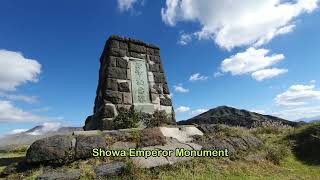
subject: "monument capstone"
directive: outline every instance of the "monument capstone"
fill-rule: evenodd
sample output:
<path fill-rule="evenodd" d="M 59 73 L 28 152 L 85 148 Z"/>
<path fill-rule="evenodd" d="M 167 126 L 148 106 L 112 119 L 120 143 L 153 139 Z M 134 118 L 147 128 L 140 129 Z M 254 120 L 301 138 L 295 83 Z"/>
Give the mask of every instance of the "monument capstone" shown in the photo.
<path fill-rule="evenodd" d="M 160 50 L 157 46 L 145 43 L 141 41 L 117 36 L 111 36 L 107 41 L 100 59 L 100 64 L 99 79 L 94 106 L 93 115 L 88 117 L 84 129 L 87 130 L 94 130 L 98 129 L 103 130 L 108 130 L 112 129 L 112 124 L 113 120 L 117 115 L 120 108 L 130 109 L 132 105 L 135 111 L 151 114 L 156 110 L 165 111 L 172 121 L 173 125 L 175 122 L 175 117 L 169 90 L 160 56 Z"/>

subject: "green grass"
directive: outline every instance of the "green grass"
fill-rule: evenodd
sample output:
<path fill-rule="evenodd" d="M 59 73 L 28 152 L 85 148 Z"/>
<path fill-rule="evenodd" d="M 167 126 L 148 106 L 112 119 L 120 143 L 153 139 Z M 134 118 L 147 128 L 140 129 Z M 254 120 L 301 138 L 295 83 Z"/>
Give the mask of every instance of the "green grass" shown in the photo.
<path fill-rule="evenodd" d="M 249 152 L 250 156 L 258 157 L 256 160 L 247 158 L 248 153 L 241 154 L 239 152 L 239 158 L 232 161 L 226 158 L 196 158 L 191 161 L 183 162 L 168 166 L 159 167 L 152 169 L 140 169 L 128 162 L 125 169 L 125 173 L 121 176 L 114 177 L 114 179 L 161 179 L 168 180 L 191 179 L 219 179 L 240 180 L 245 179 L 254 180 L 258 179 L 267 180 L 289 180 L 293 179 L 320 180 L 320 165 L 315 165 L 307 164 L 297 158 L 291 149 L 291 140 L 287 137 L 304 132 L 305 126 L 297 129 L 287 128 L 275 133 L 271 129 L 266 130 L 262 129 L 254 130 L 250 130 L 238 127 L 232 128 L 221 126 L 215 135 L 224 137 L 231 136 L 241 136 L 250 134 L 254 134 L 264 142 L 264 146 L 261 149 Z M 92 159 L 88 160 L 83 160 L 72 163 L 61 168 L 68 169 L 81 169 L 81 179 L 90 179 L 94 178 L 94 174 L 92 170 L 92 166 L 105 162 L 113 161 L 110 159 Z M 23 176 L 28 178 L 33 179 L 43 171 L 41 167 L 25 174 Z M 23 153 L 11 153 L 1 154 L 0 152 L 0 157 L 15 157 L 19 155 L 23 156 Z M 13 179 L 22 175 L 10 175 Z M 271 153 L 271 158 L 267 158 L 271 151 L 275 153 Z M 0 166 L 0 172 L 4 168 Z"/>

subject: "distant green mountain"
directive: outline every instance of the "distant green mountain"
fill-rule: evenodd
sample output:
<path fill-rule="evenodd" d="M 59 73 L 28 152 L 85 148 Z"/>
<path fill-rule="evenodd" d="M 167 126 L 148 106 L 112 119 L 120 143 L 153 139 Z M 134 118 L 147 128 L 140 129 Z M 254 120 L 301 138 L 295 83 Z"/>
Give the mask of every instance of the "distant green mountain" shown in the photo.
<path fill-rule="evenodd" d="M 273 116 L 267 115 L 263 115 L 258 113 L 252 112 L 246 110 L 242 110 L 231 107 L 225 106 L 220 106 L 218 107 L 210 110 L 199 115 L 188 120 L 178 122 L 178 124 L 182 125 L 193 124 L 224 124 L 232 126 L 239 126 L 251 128 L 252 127 L 256 124 L 259 124 L 267 122 L 278 122 L 284 124 L 282 125 L 296 126 L 300 124 L 297 122 L 290 121 Z"/>

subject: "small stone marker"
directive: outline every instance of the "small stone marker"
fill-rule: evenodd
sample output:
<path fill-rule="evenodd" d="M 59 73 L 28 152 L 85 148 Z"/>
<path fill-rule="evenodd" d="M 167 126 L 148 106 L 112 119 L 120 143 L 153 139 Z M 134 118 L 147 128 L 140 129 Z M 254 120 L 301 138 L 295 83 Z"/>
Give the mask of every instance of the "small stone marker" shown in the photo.
<path fill-rule="evenodd" d="M 99 81 L 96 94 L 94 110 L 93 115 L 87 118 L 84 129 L 87 130 L 108 130 L 113 129 L 112 124 L 113 118 L 117 116 L 120 107 L 128 109 L 133 105 L 135 110 L 151 114 L 156 110 L 164 110 L 172 120 L 173 125 L 175 122 L 174 111 L 172 106 L 172 102 L 162 63 L 160 57 L 160 49 L 156 46 L 148 44 L 138 40 L 116 36 L 111 36 L 107 41 L 100 59 Z"/>

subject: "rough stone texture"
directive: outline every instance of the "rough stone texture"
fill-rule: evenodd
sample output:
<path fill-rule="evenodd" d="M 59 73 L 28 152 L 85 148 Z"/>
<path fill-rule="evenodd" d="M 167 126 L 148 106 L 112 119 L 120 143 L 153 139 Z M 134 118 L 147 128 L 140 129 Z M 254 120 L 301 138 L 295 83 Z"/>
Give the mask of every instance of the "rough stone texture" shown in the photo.
<path fill-rule="evenodd" d="M 218 137 L 213 137 L 207 136 L 209 137 L 205 140 L 193 140 L 193 142 L 202 145 L 204 149 L 228 149 L 229 152 L 234 153 L 241 150 L 244 151 L 250 149 L 254 149 L 262 147 L 263 144 L 262 141 L 257 138 L 253 136 L 249 136 L 243 135 L 245 136 L 237 137 L 223 137 L 216 138 Z"/>
<path fill-rule="evenodd" d="M 172 103 L 171 99 L 165 98 L 160 98 L 160 105 L 167 106 L 172 106 Z"/>
<path fill-rule="evenodd" d="M 123 102 L 124 104 L 131 105 L 132 103 L 132 98 L 131 93 L 123 93 Z"/>
<path fill-rule="evenodd" d="M 104 164 L 94 167 L 94 171 L 96 175 L 97 178 L 106 178 L 119 175 L 123 172 L 125 164 L 122 162 L 117 162 L 109 164 Z"/>
<path fill-rule="evenodd" d="M 195 127 L 191 126 L 188 126 L 184 127 L 178 128 L 160 127 L 160 130 L 165 137 L 168 137 L 176 139 L 181 142 L 188 142 L 192 141 L 192 136 L 197 135 L 198 135 L 202 136 L 203 134 L 200 130 Z"/>
<path fill-rule="evenodd" d="M 163 84 L 163 94 L 170 94 L 169 88 L 167 84 Z"/>
<path fill-rule="evenodd" d="M 119 85 L 119 91 L 122 92 L 130 92 L 129 82 L 128 84 L 128 82 L 120 82 Z"/>
<path fill-rule="evenodd" d="M 107 79 L 107 83 L 105 84 L 107 84 L 107 88 L 108 90 L 117 91 L 118 89 L 118 83 L 116 79 Z"/>
<path fill-rule="evenodd" d="M 117 60 L 117 67 L 124 68 L 126 69 L 128 66 L 128 62 L 126 60 L 119 58 Z"/>
<path fill-rule="evenodd" d="M 165 97 L 164 95 L 170 94 L 166 80 L 160 56 L 160 50 L 157 46 L 145 43 L 141 41 L 117 36 L 111 36 L 106 43 L 104 50 L 100 58 L 99 80 L 95 99 L 93 116 L 86 121 L 85 130 L 106 129 L 112 129 L 112 120 L 117 114 L 117 109 L 115 112 L 109 107 L 106 108 L 107 104 L 112 104 L 116 107 L 120 107 L 133 105 L 137 111 L 143 110 L 141 111 L 152 114 L 156 109 L 161 109 L 160 104 L 163 106 L 169 106 L 164 108 L 170 118 L 175 116 L 172 106 L 171 97 Z M 145 80 L 145 72 L 146 74 L 147 79 Z M 144 64 L 146 68 L 146 73 L 145 71 Z"/>
<path fill-rule="evenodd" d="M 127 78 L 126 75 L 126 69 L 122 68 L 114 67 L 110 67 L 108 70 L 109 76 L 110 78 L 121 79 L 125 80 Z"/>
<path fill-rule="evenodd" d="M 139 146 L 142 147 L 153 146 L 160 145 L 164 145 L 166 142 L 165 136 L 162 133 L 159 128 L 149 128 L 142 130 L 140 133 L 140 141 Z"/>
<path fill-rule="evenodd" d="M 118 150 L 127 150 L 131 148 L 136 148 L 137 144 L 136 146 L 136 143 L 130 142 L 124 142 L 120 141 L 118 142 L 114 142 L 116 143 L 112 144 L 111 149 Z"/>
<path fill-rule="evenodd" d="M 81 170 L 71 170 L 73 171 L 63 172 L 46 172 L 36 178 L 36 180 L 76 180 L 80 179 L 81 174 L 80 171 Z"/>
<path fill-rule="evenodd" d="M 178 162 L 190 160 L 193 158 L 191 157 L 175 157 L 175 152 L 174 154 L 175 149 L 180 148 L 182 148 L 188 150 L 200 150 L 202 147 L 199 145 L 192 143 L 184 143 L 180 142 L 175 139 L 167 139 L 167 144 L 160 146 L 154 146 L 142 148 L 142 149 L 149 150 L 156 150 L 154 149 L 161 150 L 171 150 L 173 151 L 172 156 L 164 157 L 163 156 L 159 157 L 150 157 L 146 158 L 142 157 L 133 157 L 131 158 L 134 164 L 142 168 L 151 168 L 155 167 L 160 166 L 177 163 Z"/>
<path fill-rule="evenodd" d="M 93 148 L 102 148 L 106 147 L 105 137 L 104 139 L 104 137 L 100 135 L 96 135 L 90 136 L 81 135 L 76 137 L 76 141 L 75 152 L 76 158 L 81 159 L 87 158 L 91 157 L 91 152 Z"/>
<path fill-rule="evenodd" d="M 31 163 L 48 163 L 46 162 L 55 163 L 60 163 L 65 162 L 69 160 L 69 157 L 73 155 L 72 138 L 71 136 L 61 135 L 56 135 L 58 136 L 54 136 L 47 138 L 42 139 L 35 142 L 31 145 L 27 152 L 26 157 L 26 162 Z"/>
<path fill-rule="evenodd" d="M 105 94 L 106 100 L 109 101 L 114 104 L 122 104 L 122 97 L 121 93 L 119 93 L 116 91 L 111 91 L 107 90 Z"/>

